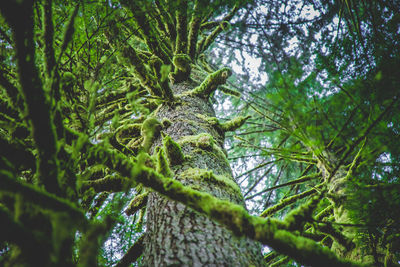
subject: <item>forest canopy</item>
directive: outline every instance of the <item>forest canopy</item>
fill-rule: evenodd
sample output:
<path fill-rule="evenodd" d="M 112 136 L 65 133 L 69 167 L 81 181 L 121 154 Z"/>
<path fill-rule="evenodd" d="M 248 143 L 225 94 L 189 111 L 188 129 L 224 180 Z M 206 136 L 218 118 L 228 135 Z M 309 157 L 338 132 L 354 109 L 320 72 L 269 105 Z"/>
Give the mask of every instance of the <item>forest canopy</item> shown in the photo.
<path fill-rule="evenodd" d="M 12 0 L 0 2 L 0 221 L 0 266 L 339 266 L 398 266 L 400 262 L 400 42 L 400 5 L 398 1 L 309 0 L 260 1 L 156 0 L 90 0 L 70 1 L 48 0 Z"/>

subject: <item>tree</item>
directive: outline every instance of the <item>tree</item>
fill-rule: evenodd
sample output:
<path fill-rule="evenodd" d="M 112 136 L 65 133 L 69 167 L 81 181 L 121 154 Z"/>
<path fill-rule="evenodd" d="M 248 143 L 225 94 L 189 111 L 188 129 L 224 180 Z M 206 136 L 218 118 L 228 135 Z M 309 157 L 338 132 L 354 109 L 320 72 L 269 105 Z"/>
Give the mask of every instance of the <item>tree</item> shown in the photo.
<path fill-rule="evenodd" d="M 296 110 L 291 100 L 305 93 L 294 82 L 298 64 L 292 64 L 292 80 L 287 78 L 272 80 L 271 87 L 284 86 L 283 99 L 289 100 L 287 106 L 272 97 L 270 105 L 282 105 L 273 112 L 274 127 L 286 133 L 285 147 L 274 150 L 282 158 L 305 162 L 310 165 L 303 173 L 320 169 L 320 174 L 301 178 L 321 182 L 305 193 L 289 198 L 287 202 L 310 196 L 309 200 L 290 212 L 281 220 L 270 217 L 271 207 L 258 216 L 251 216 L 244 207 L 244 199 L 234 179 L 223 147 L 225 134 L 238 128 L 251 119 L 247 113 L 224 122 L 217 119 L 209 99 L 220 96 L 216 89 L 239 98 L 240 93 L 224 85 L 232 71 L 226 68 L 216 70 L 209 65 L 203 54 L 223 31 L 230 28 L 230 21 L 243 4 L 205 1 L 83 1 L 77 2 L 23 0 L 0 4 L 2 19 L 1 28 L 2 70 L 0 78 L 1 92 L 0 217 L 10 227 L 1 229 L 2 263 L 40 266 L 53 265 L 85 265 L 109 264 L 107 243 L 115 232 L 129 221 L 121 212 L 133 217 L 133 233 L 118 233 L 119 238 L 137 240 L 122 251 L 124 255 L 117 265 L 126 266 L 143 255 L 140 261 L 143 265 L 197 265 L 262 266 L 263 259 L 259 242 L 303 264 L 312 265 L 356 266 L 370 262 L 348 254 L 360 249 L 349 242 L 349 235 L 340 233 L 335 225 L 326 220 L 312 224 L 316 213 L 323 209 L 328 215 L 332 208 L 325 197 L 345 199 L 349 198 L 336 182 L 356 171 L 363 153 L 353 153 L 358 145 L 366 143 L 365 138 L 382 118 L 398 104 L 396 96 L 387 97 L 392 101 L 378 108 L 381 112 L 349 146 L 347 152 L 337 154 L 323 148 L 317 128 L 310 130 L 300 123 L 308 109 Z M 347 210 L 334 223 L 347 223 L 350 209 L 340 204 L 333 210 Z M 311 240 L 322 233 L 327 233 L 332 241 Z M 263 118 L 271 119 L 268 113 L 254 107 Z M 309 233 L 308 228 L 318 226 L 316 233 Z M 341 245 L 350 247 L 349 251 L 341 252 Z M 291 95 L 291 88 L 296 88 L 295 96 Z M 303 166 L 293 165 L 299 172 Z M 304 99 L 305 108 L 310 103 Z M 145 219 L 146 229 L 141 226 Z"/>
<path fill-rule="evenodd" d="M 267 85 L 251 91 L 247 98 L 247 108 L 254 110 L 258 118 L 257 128 L 249 124 L 238 135 L 247 154 L 258 160 L 256 168 L 243 172 L 241 181 L 246 181 L 245 199 L 252 200 L 263 215 L 280 217 L 284 216 L 314 194 L 318 194 L 318 186 L 326 186 L 328 191 L 320 196 L 319 215 L 307 218 L 303 235 L 320 240 L 342 257 L 376 265 L 395 265 L 398 261 L 398 243 L 396 239 L 398 211 L 392 207 L 398 206 L 398 126 L 398 74 L 396 70 L 399 63 L 398 52 L 398 5 L 391 1 L 369 3 L 352 1 L 283 1 L 258 1 L 256 6 L 241 14 L 244 19 L 237 22 L 233 32 L 218 41 L 224 42 L 223 51 L 215 52 L 220 56 L 245 53 L 262 58 L 268 78 Z M 271 251 L 270 263 L 281 264 L 291 259 Z M 237 159 L 242 160 L 243 150 L 235 149 Z M 266 186 L 257 190 L 265 182 Z"/>

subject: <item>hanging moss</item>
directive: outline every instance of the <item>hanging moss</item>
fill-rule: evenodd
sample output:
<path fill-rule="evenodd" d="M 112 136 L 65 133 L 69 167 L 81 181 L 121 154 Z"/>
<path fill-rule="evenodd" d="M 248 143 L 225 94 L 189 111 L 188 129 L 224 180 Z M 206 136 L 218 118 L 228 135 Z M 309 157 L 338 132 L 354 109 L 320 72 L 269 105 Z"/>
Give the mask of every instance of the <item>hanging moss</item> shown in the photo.
<path fill-rule="evenodd" d="M 166 135 L 163 139 L 163 144 L 166 155 L 171 166 L 179 165 L 180 164 L 184 161 L 185 157 L 179 144 L 173 140 L 170 136 Z"/>

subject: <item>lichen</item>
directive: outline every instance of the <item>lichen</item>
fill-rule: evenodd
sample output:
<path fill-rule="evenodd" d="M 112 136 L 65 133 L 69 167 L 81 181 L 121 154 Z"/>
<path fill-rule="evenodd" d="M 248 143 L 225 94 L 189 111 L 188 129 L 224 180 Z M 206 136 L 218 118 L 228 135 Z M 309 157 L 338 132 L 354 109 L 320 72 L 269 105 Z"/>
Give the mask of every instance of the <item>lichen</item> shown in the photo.
<path fill-rule="evenodd" d="M 163 139 L 163 144 L 166 155 L 171 166 L 179 165 L 180 164 L 184 161 L 185 157 L 179 144 L 173 140 L 170 136 L 166 135 Z"/>

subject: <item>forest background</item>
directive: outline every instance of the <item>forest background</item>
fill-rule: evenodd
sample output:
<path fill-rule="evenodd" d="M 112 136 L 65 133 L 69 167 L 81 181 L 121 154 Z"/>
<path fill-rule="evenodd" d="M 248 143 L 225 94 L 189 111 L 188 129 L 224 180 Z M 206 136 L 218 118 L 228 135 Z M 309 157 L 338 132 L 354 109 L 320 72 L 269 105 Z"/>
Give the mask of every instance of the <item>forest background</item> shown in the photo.
<path fill-rule="evenodd" d="M 400 3 L 396 1 L 309 0 L 265 1 L 97 1 L 17 0 L 0 2 L 0 35 L 0 218 L 3 226 L 0 230 L 0 265 L 48 266 L 54 264 L 67 266 L 192 265 L 218 264 L 222 265 L 319 266 L 398 266 L 400 259 L 400 188 L 399 184 L 400 130 L 399 102 L 400 62 Z M 257 71 L 247 65 L 249 58 L 258 63 Z"/>

